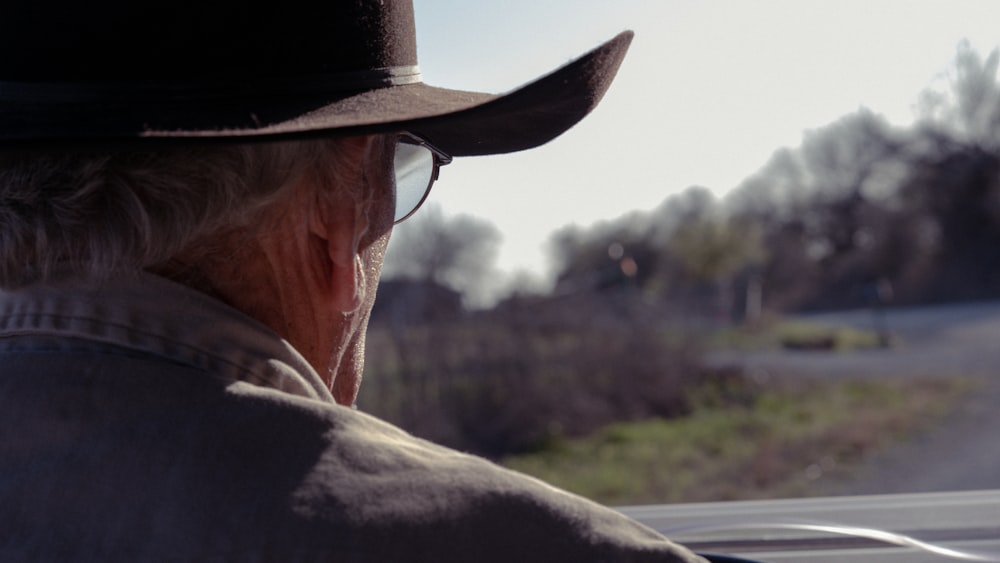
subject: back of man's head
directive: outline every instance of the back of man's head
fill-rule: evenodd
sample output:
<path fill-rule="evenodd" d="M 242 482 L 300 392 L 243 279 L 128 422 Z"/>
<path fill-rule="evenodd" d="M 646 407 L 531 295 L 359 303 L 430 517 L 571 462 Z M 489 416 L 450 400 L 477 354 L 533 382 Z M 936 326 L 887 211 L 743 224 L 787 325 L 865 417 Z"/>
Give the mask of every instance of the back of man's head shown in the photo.
<path fill-rule="evenodd" d="M 107 276 L 110 272 L 156 268 L 180 252 L 212 253 L 217 235 L 258 223 L 262 211 L 281 196 L 284 188 L 300 175 L 337 167 L 337 139 L 138 150 L 11 152 L 0 155 L 0 287 L 11 288 L 64 275 Z"/>

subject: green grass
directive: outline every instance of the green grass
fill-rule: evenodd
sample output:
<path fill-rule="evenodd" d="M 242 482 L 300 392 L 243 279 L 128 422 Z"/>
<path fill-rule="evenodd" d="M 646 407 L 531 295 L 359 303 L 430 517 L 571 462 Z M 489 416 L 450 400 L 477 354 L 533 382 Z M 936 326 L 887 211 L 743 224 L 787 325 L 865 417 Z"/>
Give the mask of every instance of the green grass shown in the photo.
<path fill-rule="evenodd" d="M 553 442 L 545 451 L 503 459 L 505 465 L 606 504 L 664 503 L 804 496 L 816 494 L 826 482 L 844 477 L 868 455 L 925 429 L 949 410 L 972 385 L 958 377 L 930 379 L 881 379 L 825 381 L 812 380 L 761 391 L 742 406 L 738 402 L 721 401 L 711 393 L 695 399 L 702 405 L 686 418 L 614 424 L 587 438 Z"/>

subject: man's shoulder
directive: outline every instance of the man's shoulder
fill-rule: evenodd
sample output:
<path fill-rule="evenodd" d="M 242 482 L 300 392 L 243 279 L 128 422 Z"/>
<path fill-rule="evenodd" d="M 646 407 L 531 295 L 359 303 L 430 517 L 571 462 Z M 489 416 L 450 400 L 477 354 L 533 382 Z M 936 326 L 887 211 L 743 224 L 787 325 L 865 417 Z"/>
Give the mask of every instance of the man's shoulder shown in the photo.
<path fill-rule="evenodd" d="M 243 382 L 218 382 L 184 366 L 165 366 L 158 372 L 139 370 L 146 358 L 117 358 L 77 366 L 70 372 L 25 374 L 10 363 L 0 374 L 4 403 L 32 397 L 18 409 L 19 417 L 0 414 L 9 431 L 0 431 L 1 470 L 9 487 L 0 491 L 8 501 L 0 509 L 0 523 L 15 522 L 21 548 L 48 549 L 64 544 L 66 554 L 97 537 L 99 546 L 115 546 L 116 554 L 157 559 L 151 550 L 167 547 L 184 557 L 303 559 L 338 558 L 359 561 L 524 560 L 659 560 L 676 549 L 655 534 L 612 511 L 481 459 L 421 440 L 392 425 L 352 409 Z M 13 426 L 30 435 L 16 436 Z"/>
<path fill-rule="evenodd" d="M 646 528 L 609 509 L 483 459 L 425 441 L 379 419 L 348 408 L 295 398 L 286 406 L 320 422 L 323 430 L 313 435 L 316 458 L 291 493 L 297 517 L 316 518 L 328 531 L 336 527 L 342 534 L 337 548 L 361 552 L 375 560 L 406 560 L 547 561 L 560 560 L 659 561 L 683 560 L 686 553 Z M 250 395 L 264 393 L 259 389 L 243 388 L 232 392 Z"/>

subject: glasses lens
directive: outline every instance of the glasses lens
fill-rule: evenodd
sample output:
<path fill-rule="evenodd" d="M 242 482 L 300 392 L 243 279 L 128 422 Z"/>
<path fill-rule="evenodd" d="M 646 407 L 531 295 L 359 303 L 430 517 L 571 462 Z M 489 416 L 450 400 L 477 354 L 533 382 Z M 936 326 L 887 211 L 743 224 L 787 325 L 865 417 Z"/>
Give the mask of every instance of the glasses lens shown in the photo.
<path fill-rule="evenodd" d="M 398 222 L 407 217 L 420 205 L 425 197 L 434 172 L 434 156 L 431 150 L 423 146 L 399 141 L 396 146 L 395 159 L 396 207 L 394 220 Z"/>

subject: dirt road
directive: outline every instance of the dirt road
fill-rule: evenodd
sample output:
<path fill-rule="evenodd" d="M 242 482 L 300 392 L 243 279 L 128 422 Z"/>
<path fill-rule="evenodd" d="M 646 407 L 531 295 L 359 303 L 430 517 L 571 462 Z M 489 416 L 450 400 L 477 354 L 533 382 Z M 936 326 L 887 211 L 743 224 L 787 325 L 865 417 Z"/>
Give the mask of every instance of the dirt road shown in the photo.
<path fill-rule="evenodd" d="M 981 303 L 888 310 L 885 319 L 898 344 L 888 349 L 859 351 L 847 353 L 808 351 L 725 352 L 711 355 L 712 362 L 742 364 L 747 368 L 783 376 L 857 377 L 969 375 L 982 381 L 977 392 L 932 431 L 874 457 L 862 468 L 851 482 L 832 484 L 829 494 L 858 494 L 1000 489 L 1000 302 Z M 806 319 L 832 325 L 873 328 L 874 319 L 870 311 L 853 311 L 806 316 Z"/>

